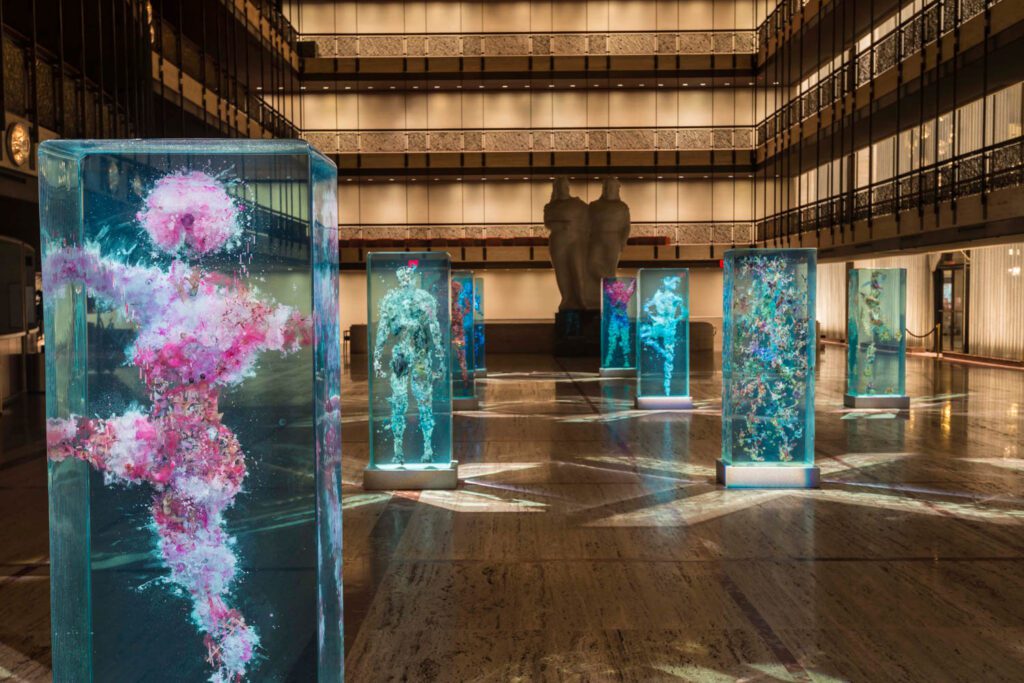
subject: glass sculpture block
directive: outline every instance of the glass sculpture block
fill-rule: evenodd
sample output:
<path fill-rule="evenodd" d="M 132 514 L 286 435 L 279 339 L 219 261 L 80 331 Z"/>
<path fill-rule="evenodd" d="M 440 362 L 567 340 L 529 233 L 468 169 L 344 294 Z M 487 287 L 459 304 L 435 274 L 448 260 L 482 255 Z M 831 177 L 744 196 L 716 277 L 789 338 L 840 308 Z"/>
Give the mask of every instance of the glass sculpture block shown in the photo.
<path fill-rule="evenodd" d="M 367 472 L 386 470 L 437 470 L 452 466 L 451 281 L 449 255 L 443 252 L 376 252 L 367 257 L 370 367 L 370 465 Z"/>
<path fill-rule="evenodd" d="M 473 284 L 474 305 L 473 310 L 474 340 L 474 369 L 477 376 L 486 375 L 486 350 L 484 304 L 484 283 L 482 278 L 475 276 Z"/>
<path fill-rule="evenodd" d="M 636 323 L 637 313 L 636 290 L 637 285 L 636 278 L 630 277 L 602 278 L 601 316 L 601 374 L 612 375 L 630 375 L 635 373 L 636 361 Z"/>
<path fill-rule="evenodd" d="M 39 171 L 45 314 L 52 606 L 53 676 L 56 681 L 342 681 L 340 374 L 338 295 L 337 171 L 333 164 L 300 141 L 175 141 L 46 141 L 40 146 Z"/>
<path fill-rule="evenodd" d="M 476 400 L 474 361 L 475 361 L 474 336 L 474 315 L 475 305 L 473 272 L 468 271 L 453 271 L 451 275 L 451 334 L 452 356 L 452 399 L 458 402 L 472 402 Z"/>
<path fill-rule="evenodd" d="M 663 269 L 641 268 L 638 274 L 639 302 L 637 366 L 638 384 L 637 391 L 638 407 L 687 407 L 688 401 L 677 402 L 663 399 L 689 398 L 689 269 Z"/>
<path fill-rule="evenodd" d="M 742 469 L 783 470 L 792 465 L 808 469 L 802 473 L 735 473 L 728 485 L 814 485 L 814 410 L 816 249 L 739 249 L 726 251 L 724 262 L 723 408 L 723 466 Z"/>
<path fill-rule="evenodd" d="M 884 408 L 885 399 L 895 399 L 896 403 L 909 403 L 905 396 L 906 334 L 906 270 L 901 268 L 885 269 L 853 269 L 848 272 L 848 387 L 846 405 L 877 405 Z"/>

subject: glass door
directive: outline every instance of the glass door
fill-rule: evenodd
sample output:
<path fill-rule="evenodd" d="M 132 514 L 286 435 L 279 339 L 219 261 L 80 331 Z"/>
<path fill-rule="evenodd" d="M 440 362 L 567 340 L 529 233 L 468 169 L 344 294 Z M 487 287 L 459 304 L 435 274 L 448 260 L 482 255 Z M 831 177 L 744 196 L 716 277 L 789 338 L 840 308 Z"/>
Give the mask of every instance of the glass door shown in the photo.
<path fill-rule="evenodd" d="M 940 347 L 942 351 L 957 352 L 965 352 L 967 339 L 966 327 L 967 295 L 967 272 L 963 264 L 941 264 L 936 271 L 937 297 L 936 322 L 941 322 L 942 339 Z"/>

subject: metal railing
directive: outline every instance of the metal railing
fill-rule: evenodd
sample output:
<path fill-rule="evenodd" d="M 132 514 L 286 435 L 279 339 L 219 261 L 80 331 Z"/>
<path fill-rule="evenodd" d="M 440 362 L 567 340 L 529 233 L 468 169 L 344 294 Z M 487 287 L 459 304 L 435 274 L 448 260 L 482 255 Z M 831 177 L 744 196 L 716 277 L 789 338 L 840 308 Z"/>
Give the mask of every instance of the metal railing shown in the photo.
<path fill-rule="evenodd" d="M 316 43 L 316 56 L 340 58 L 409 57 L 548 56 L 682 55 L 693 54 L 753 54 L 757 49 L 755 32 L 751 30 L 694 30 L 689 31 L 601 32 L 522 32 L 443 34 L 306 34 L 301 39 Z"/>
<path fill-rule="evenodd" d="M 434 153 L 484 152 L 616 151 L 697 151 L 753 149 L 753 127 L 733 127 L 635 128 L 490 129 L 374 130 L 345 131 L 331 130 L 304 130 L 301 136 L 324 154 L 395 153 L 429 152 Z"/>
<path fill-rule="evenodd" d="M 924 210 L 927 205 L 1006 188 L 1024 186 L 1024 136 L 1013 139 L 919 168 L 838 196 L 831 197 L 778 213 L 757 221 L 757 241 L 769 241 L 820 229 L 849 224 L 854 221 L 888 215 L 912 209 Z"/>
<path fill-rule="evenodd" d="M 791 126 L 815 114 L 822 109 L 836 102 L 873 78 L 920 51 L 928 45 L 1002 0 L 934 0 L 905 20 L 891 32 L 854 55 L 852 59 L 782 106 L 757 126 L 757 143 L 763 144 Z M 782 8 L 796 3 L 785 3 Z"/>
<path fill-rule="evenodd" d="M 511 245 L 546 245 L 549 232 L 543 224 L 531 222 L 505 222 L 501 223 L 433 224 L 376 224 L 340 225 L 339 236 L 343 244 L 372 246 L 406 242 L 433 243 L 472 243 L 503 242 Z M 717 244 L 751 244 L 754 238 L 754 224 L 750 222 L 652 222 L 634 221 L 631 225 L 630 243 L 672 246 L 681 246 Z"/>

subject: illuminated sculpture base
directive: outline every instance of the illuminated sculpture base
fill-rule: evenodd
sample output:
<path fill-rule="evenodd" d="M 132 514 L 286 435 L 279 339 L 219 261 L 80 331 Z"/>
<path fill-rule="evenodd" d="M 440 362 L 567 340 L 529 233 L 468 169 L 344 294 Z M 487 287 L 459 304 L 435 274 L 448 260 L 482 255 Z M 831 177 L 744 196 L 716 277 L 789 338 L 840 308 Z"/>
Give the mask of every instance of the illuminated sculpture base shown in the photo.
<path fill-rule="evenodd" d="M 468 398 L 464 399 L 458 398 L 452 399 L 452 409 L 456 411 L 466 411 L 479 409 L 479 400 L 476 398 Z"/>
<path fill-rule="evenodd" d="M 363 490 L 423 490 L 456 489 L 458 482 L 458 461 L 452 461 L 449 466 L 433 468 L 409 468 L 396 466 L 374 467 L 367 467 L 364 471 Z"/>
<path fill-rule="evenodd" d="M 818 488 L 820 484 L 820 468 L 814 465 L 748 466 L 739 466 L 727 465 L 720 458 L 716 463 L 716 482 L 728 488 Z"/>
<path fill-rule="evenodd" d="M 846 394 L 844 397 L 844 406 L 851 408 L 876 409 L 909 409 L 910 405 L 910 398 L 906 395 L 860 396 Z"/>
<path fill-rule="evenodd" d="M 601 377 L 613 378 L 632 377 L 636 377 L 636 368 L 602 368 L 599 369 L 599 373 Z"/>
<path fill-rule="evenodd" d="M 477 368 L 474 372 L 475 378 L 481 378 L 487 376 L 487 368 Z"/>
<path fill-rule="evenodd" d="M 635 402 L 635 408 L 639 410 L 689 410 L 693 408 L 692 396 L 637 396 Z"/>

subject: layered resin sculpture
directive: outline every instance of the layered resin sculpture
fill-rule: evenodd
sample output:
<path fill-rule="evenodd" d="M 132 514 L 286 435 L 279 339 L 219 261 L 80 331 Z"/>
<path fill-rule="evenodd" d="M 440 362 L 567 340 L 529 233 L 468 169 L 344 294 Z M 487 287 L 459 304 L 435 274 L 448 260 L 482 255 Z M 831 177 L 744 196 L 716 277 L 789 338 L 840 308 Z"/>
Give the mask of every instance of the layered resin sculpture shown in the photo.
<path fill-rule="evenodd" d="M 719 480 L 729 486 L 816 486 L 818 473 L 814 465 L 814 402 L 816 249 L 742 249 L 726 251 L 724 262 L 723 405 L 723 456 L 719 464 Z"/>
<path fill-rule="evenodd" d="M 600 372 L 602 376 L 633 376 L 636 371 L 636 313 L 637 309 L 636 296 L 636 278 L 628 277 L 607 277 L 602 279 L 601 318 L 601 363 Z"/>
<path fill-rule="evenodd" d="M 212 141 L 54 141 L 42 143 L 39 157 L 47 374 L 47 439 L 50 497 L 53 676 L 55 681 L 228 681 L 342 680 L 343 673 L 341 621 L 340 368 L 336 168 L 302 142 Z"/>
<path fill-rule="evenodd" d="M 848 390 L 843 402 L 850 407 L 883 408 L 909 408 L 909 399 L 905 391 L 906 342 L 905 328 L 906 308 L 906 270 L 899 268 L 887 269 L 853 269 L 848 272 Z"/>
<path fill-rule="evenodd" d="M 453 290 L 449 259 L 445 252 L 376 252 L 367 257 L 368 339 L 369 357 L 370 463 L 364 474 L 364 488 L 453 488 L 457 482 L 452 455 L 452 341 L 451 294 Z"/>
<path fill-rule="evenodd" d="M 642 409 L 683 409 L 692 407 L 689 391 L 689 269 L 639 269 L 638 278 L 640 309 L 637 326 L 638 334 L 637 371 L 638 381 L 636 405 Z"/>
<path fill-rule="evenodd" d="M 469 271 L 453 271 L 451 277 L 451 322 L 452 368 L 452 389 L 453 407 L 458 410 L 468 410 L 477 408 L 474 364 L 475 360 L 475 343 L 474 316 L 475 305 L 473 273 Z"/>
<path fill-rule="evenodd" d="M 487 372 L 486 365 L 486 350 L 484 304 L 484 287 L 483 278 L 475 277 L 473 283 L 473 294 L 474 298 L 473 319 L 474 333 L 473 337 L 474 353 L 474 370 L 477 377 L 486 376 Z"/>

